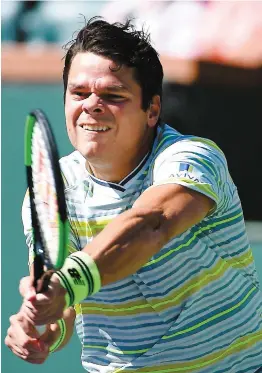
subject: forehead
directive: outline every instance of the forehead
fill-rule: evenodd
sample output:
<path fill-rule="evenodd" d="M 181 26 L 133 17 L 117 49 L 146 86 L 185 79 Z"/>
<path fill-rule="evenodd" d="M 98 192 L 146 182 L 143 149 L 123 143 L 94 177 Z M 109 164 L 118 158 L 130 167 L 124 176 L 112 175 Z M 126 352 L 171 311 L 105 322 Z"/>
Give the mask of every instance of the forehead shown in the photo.
<path fill-rule="evenodd" d="M 133 69 L 123 65 L 119 69 L 116 63 L 109 59 L 89 52 L 79 53 L 73 58 L 70 69 L 68 79 L 68 85 L 79 86 L 85 86 L 98 88 L 102 88 L 106 86 L 118 87 L 118 86 L 128 90 L 133 90 L 131 89 L 138 85 L 134 78 Z"/>

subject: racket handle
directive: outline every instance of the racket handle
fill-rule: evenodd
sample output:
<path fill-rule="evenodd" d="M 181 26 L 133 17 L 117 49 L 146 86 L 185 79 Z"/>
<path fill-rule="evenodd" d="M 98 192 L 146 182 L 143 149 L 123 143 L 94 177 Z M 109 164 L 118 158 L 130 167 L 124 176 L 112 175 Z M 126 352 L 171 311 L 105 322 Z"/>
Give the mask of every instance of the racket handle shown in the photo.
<path fill-rule="evenodd" d="M 45 330 L 46 330 L 46 326 L 44 325 L 37 325 L 36 328 L 40 335 L 44 334 Z"/>

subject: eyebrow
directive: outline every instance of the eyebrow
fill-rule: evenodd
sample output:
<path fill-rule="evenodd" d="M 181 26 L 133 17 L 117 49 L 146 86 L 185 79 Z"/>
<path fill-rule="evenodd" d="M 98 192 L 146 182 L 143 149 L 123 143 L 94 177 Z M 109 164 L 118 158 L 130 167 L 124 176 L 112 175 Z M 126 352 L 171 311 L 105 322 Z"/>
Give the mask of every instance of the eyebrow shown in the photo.
<path fill-rule="evenodd" d="M 124 91 L 128 91 L 128 88 L 124 85 L 108 85 L 110 86 L 106 86 L 105 89 L 106 90 L 114 92 Z"/>
<path fill-rule="evenodd" d="M 129 91 L 129 90 L 126 86 L 121 84 L 117 85 L 115 84 L 111 84 L 113 85 L 108 85 L 104 87 L 102 87 L 103 90 L 113 92 L 118 92 Z M 88 86 L 83 85 L 81 84 L 69 83 L 68 86 L 71 89 L 88 89 Z"/>

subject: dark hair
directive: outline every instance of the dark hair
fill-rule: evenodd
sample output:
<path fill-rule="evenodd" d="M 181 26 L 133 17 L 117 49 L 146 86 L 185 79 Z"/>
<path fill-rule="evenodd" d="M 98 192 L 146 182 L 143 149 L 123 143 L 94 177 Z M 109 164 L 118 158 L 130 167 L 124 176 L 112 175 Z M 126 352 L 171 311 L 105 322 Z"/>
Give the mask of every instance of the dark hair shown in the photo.
<path fill-rule="evenodd" d="M 78 33 L 75 39 L 65 45 L 66 53 L 63 73 L 64 93 L 64 98 L 67 87 L 69 73 L 72 61 L 77 53 L 85 52 L 89 52 L 109 58 L 117 64 L 119 69 L 123 65 L 134 68 L 134 77 L 141 87 L 142 93 L 142 109 L 146 111 L 148 108 L 154 95 L 159 95 L 162 99 L 162 90 L 163 70 L 156 51 L 151 45 L 149 35 L 143 30 L 139 31 L 135 30 L 129 19 L 125 24 L 117 23 L 110 24 L 99 17 L 92 17 Z"/>

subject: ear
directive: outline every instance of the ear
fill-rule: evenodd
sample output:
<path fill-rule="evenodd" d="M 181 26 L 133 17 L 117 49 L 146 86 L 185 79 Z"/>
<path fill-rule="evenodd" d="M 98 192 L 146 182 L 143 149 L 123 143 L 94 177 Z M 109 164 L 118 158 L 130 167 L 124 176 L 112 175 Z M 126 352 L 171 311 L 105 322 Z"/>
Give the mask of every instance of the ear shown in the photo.
<path fill-rule="evenodd" d="M 159 119 L 161 108 L 160 96 L 158 95 L 153 96 L 153 97 L 149 107 L 147 111 L 147 122 L 149 126 L 150 127 L 154 127 Z"/>

